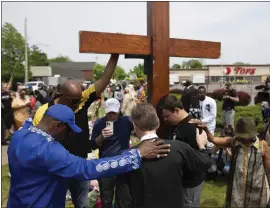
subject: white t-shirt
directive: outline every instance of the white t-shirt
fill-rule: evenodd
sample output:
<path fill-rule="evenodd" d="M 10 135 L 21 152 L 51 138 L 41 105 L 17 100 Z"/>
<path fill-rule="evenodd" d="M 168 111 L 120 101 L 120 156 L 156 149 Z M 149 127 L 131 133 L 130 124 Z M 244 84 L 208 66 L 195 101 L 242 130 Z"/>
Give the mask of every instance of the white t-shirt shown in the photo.
<path fill-rule="evenodd" d="M 118 100 L 119 101 L 121 101 L 123 98 L 123 92 L 121 91 L 117 91 L 115 92 L 114 93 L 114 98 Z"/>
<path fill-rule="evenodd" d="M 211 133 L 212 134 L 214 135 L 214 133 L 216 126 L 216 121 L 217 111 L 216 102 L 213 98 L 206 96 L 204 101 L 200 101 L 201 119 L 201 120 L 207 127 Z M 212 147 L 213 145 L 213 144 L 209 142 L 207 145 L 207 146 Z"/>

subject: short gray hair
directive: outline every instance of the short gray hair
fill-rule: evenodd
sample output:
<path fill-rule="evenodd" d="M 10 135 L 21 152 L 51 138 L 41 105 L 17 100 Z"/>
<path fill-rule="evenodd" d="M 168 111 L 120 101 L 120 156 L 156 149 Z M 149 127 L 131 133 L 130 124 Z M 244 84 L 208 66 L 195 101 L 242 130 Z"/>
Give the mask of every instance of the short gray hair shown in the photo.
<path fill-rule="evenodd" d="M 156 129 L 159 125 L 159 119 L 156 112 L 155 108 L 151 104 L 147 103 L 140 103 L 132 109 L 131 118 L 132 121 L 140 130 L 145 131 L 151 131 Z"/>

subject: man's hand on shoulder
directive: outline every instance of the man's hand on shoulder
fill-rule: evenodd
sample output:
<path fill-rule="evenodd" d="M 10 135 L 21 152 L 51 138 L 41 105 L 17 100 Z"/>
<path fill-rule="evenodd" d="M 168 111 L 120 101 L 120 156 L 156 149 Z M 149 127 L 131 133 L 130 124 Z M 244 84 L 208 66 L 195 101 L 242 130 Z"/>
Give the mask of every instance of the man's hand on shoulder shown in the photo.
<path fill-rule="evenodd" d="M 164 144 L 164 140 L 158 140 L 154 141 L 152 140 L 148 140 L 143 142 L 138 145 L 138 149 L 141 155 L 142 159 L 154 159 L 164 157 L 168 156 L 167 155 L 170 151 L 170 144 Z"/>

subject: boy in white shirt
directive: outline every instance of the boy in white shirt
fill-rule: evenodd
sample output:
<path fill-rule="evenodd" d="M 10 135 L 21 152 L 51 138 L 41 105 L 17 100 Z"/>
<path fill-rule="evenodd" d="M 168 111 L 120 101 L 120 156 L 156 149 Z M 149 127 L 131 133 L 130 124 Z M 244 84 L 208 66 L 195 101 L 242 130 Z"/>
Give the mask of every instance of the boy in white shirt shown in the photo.
<path fill-rule="evenodd" d="M 200 86 L 198 89 L 198 96 L 200 105 L 201 115 L 201 120 L 207 127 L 213 136 L 216 126 L 216 119 L 217 111 L 216 102 L 213 98 L 206 96 L 206 89 L 204 86 Z M 207 147 L 211 149 L 213 146 L 213 144 L 209 142 L 208 141 Z"/>

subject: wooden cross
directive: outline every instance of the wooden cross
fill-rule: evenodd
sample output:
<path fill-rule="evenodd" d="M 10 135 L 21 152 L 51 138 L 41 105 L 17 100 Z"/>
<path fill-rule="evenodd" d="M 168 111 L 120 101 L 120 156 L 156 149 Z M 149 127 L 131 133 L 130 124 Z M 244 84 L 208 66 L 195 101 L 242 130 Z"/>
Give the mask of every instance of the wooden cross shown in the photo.
<path fill-rule="evenodd" d="M 112 33 L 107 33 L 84 31 L 80 31 L 79 36 L 80 34 L 80 53 L 93 53 L 110 54 L 114 53 L 119 54 L 125 54 L 127 58 L 143 58 L 147 76 L 148 96 L 148 101 L 154 105 L 156 105 L 161 96 L 169 94 L 169 57 L 180 57 L 207 58 L 216 59 L 220 57 L 221 43 L 217 42 L 201 41 L 197 40 L 179 39 L 170 38 L 169 33 L 169 2 L 147 2 L 147 36 Z"/>

